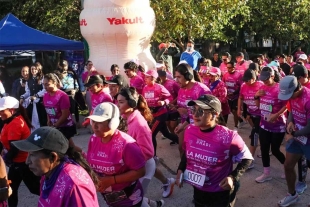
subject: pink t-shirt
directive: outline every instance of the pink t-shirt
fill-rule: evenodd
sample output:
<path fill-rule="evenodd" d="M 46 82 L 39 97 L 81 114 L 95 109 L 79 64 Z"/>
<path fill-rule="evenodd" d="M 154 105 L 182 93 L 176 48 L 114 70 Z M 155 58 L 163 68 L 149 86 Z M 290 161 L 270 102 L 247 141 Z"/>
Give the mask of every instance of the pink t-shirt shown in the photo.
<path fill-rule="evenodd" d="M 265 95 L 260 97 L 260 104 L 261 116 L 260 127 L 266 130 L 266 131 L 275 132 L 285 132 L 286 118 L 284 114 L 280 115 L 276 121 L 272 123 L 265 120 L 265 117 L 268 117 L 268 115 L 277 113 L 278 112 L 286 105 L 287 101 L 279 100 L 278 98 L 279 90 L 279 83 L 275 83 L 275 85 L 271 86 L 262 85 L 259 90 L 261 90 L 265 91 Z"/>
<path fill-rule="evenodd" d="M 221 103 L 222 110 L 221 114 L 225 116 L 226 115 L 230 114 L 230 110 L 227 97 L 227 90 L 226 86 L 224 82 L 219 80 L 219 82 L 216 86 L 212 91 L 212 95 L 213 95 L 219 99 Z M 210 83 L 209 87 L 210 89 L 212 88 Z"/>
<path fill-rule="evenodd" d="M 294 62 L 292 62 L 288 64 L 291 66 L 291 67 L 295 65 L 297 63 Z"/>
<path fill-rule="evenodd" d="M 308 69 L 309 71 L 310 69 L 310 64 L 308 63 L 307 63 L 303 65 Z"/>
<path fill-rule="evenodd" d="M 102 143 L 101 138 L 94 135 L 91 136 L 88 145 L 87 160 L 92 168 L 98 175 L 102 177 L 106 176 L 110 176 L 122 174 L 132 170 L 139 170 L 145 166 L 145 159 L 142 153 L 140 148 L 134 139 L 126 133 L 116 130 L 111 140 L 107 143 Z M 143 193 L 141 185 L 137 185 L 134 191 L 135 196 L 113 204 L 113 206 L 127 206 L 135 204 L 141 201 L 143 197 Z M 128 182 L 124 183 L 118 183 L 111 186 L 113 192 L 122 190 L 126 187 L 130 186 L 133 182 Z M 104 193 L 109 193 L 107 192 L 101 192 Z"/>
<path fill-rule="evenodd" d="M 301 90 L 303 90 L 302 95 L 294 99 L 289 100 L 291 108 L 291 112 L 293 116 L 293 120 L 295 124 L 296 129 L 299 130 L 303 129 L 307 124 L 309 119 L 310 119 L 310 89 L 309 89 L 305 87 Z M 303 144 L 310 144 L 310 135 L 305 136 L 295 137 L 295 139 Z"/>
<path fill-rule="evenodd" d="M 178 94 L 178 92 L 180 88 L 179 84 L 176 83 L 176 81 L 167 79 L 162 85 L 167 89 L 172 96 L 173 98 L 173 100 L 177 98 Z"/>
<path fill-rule="evenodd" d="M 110 94 L 105 92 L 103 90 L 98 93 L 92 93 L 91 95 L 92 109 L 93 111 L 95 107 L 100 104 L 104 102 L 113 102 L 112 98 Z"/>
<path fill-rule="evenodd" d="M 43 102 L 48 116 L 50 121 L 54 124 L 58 121 L 62 114 L 62 110 L 68 109 L 69 111 L 70 107 L 70 101 L 68 95 L 64 92 L 60 90 L 57 90 L 55 94 L 52 97 L 49 93 L 45 93 L 43 97 Z M 73 122 L 71 112 L 68 117 L 59 127 L 73 126 L 74 123 Z"/>
<path fill-rule="evenodd" d="M 225 191 L 219 185 L 220 182 L 232 172 L 233 166 L 233 160 L 241 161 L 241 159 L 253 159 L 248 151 L 242 138 L 235 132 L 223 126 L 218 125 L 210 132 L 202 132 L 198 126 L 191 125 L 185 130 L 183 148 L 185 151 L 187 160 L 186 169 L 206 176 L 202 187 L 189 181 L 185 181 L 203 191 L 210 192 L 214 192 Z M 248 157 L 244 155 L 248 153 Z"/>
<path fill-rule="evenodd" d="M 226 86 L 228 95 L 227 97 L 229 100 L 233 100 L 238 99 L 239 95 L 239 93 L 234 93 L 237 91 L 239 91 L 242 84 L 243 83 L 242 78 L 243 77 L 242 74 L 237 71 L 236 71 L 233 73 L 232 74 L 227 72 L 227 73 L 223 75 L 223 79 L 222 79 Z"/>
<path fill-rule="evenodd" d="M 188 109 L 188 114 L 182 115 L 181 117 L 183 123 L 189 116 L 190 120 L 190 123 L 193 123 L 190 107 L 187 106 L 188 102 L 192 100 L 197 100 L 200 96 L 208 94 L 212 94 L 210 90 L 207 86 L 202 83 L 198 82 L 195 82 L 192 88 L 189 89 L 185 88 L 180 88 L 177 99 L 177 103 L 178 107 Z"/>
<path fill-rule="evenodd" d="M 235 68 L 235 70 L 242 74 L 242 77 L 244 73 L 249 67 L 249 63 L 250 65 L 251 61 L 248 61 L 244 60 L 238 63 L 237 61 Z"/>
<path fill-rule="evenodd" d="M 307 80 L 309 81 L 305 84 L 303 86 L 310 89 L 310 80 Z"/>
<path fill-rule="evenodd" d="M 130 77 L 130 86 L 136 88 L 136 91 L 140 94 L 141 94 L 145 84 L 143 78 L 137 75 L 135 77 L 134 75 L 131 79 Z"/>
<path fill-rule="evenodd" d="M 254 99 L 254 97 L 257 91 L 264 85 L 263 82 L 259 81 L 255 81 L 252 85 L 249 85 L 245 83 L 241 85 L 240 94 L 241 99 L 243 99 L 243 101 L 247 106 L 247 110 L 249 113 L 250 114 L 254 116 L 260 116 L 261 114 L 260 110 L 259 109 L 256 104 L 256 102 Z"/>
<path fill-rule="evenodd" d="M 227 67 L 227 63 L 226 65 L 223 61 L 220 65 L 220 67 L 219 67 L 221 71 L 222 75 L 224 75 L 228 72 Z"/>
<path fill-rule="evenodd" d="M 88 71 L 84 71 L 86 72 L 83 72 L 81 77 L 83 82 L 84 82 L 86 78 L 88 75 Z M 91 76 L 98 75 L 98 73 L 95 69 L 93 72 L 92 70 Z"/>
<path fill-rule="evenodd" d="M 147 85 L 143 88 L 142 95 L 146 100 L 149 107 L 159 107 L 158 102 L 159 101 L 165 101 L 166 104 L 169 104 L 171 100 L 172 102 L 172 97 L 168 90 L 163 86 L 159 84 L 155 83 L 155 84 L 151 86 Z M 158 113 L 162 113 L 167 112 L 167 108 L 164 106 L 158 110 Z"/>
<path fill-rule="evenodd" d="M 65 164 L 64 169 L 60 173 L 55 184 L 48 197 L 45 200 L 42 196 L 42 192 L 37 205 L 40 207 L 60 206 L 77 207 L 83 207 L 87 206 L 92 207 L 99 207 L 97 195 L 95 186 L 88 173 L 80 166 L 67 163 L 69 164 Z M 44 175 L 41 180 L 41 188 L 42 190 L 44 179 Z"/>
<path fill-rule="evenodd" d="M 127 134 L 134 138 L 141 149 L 142 152 L 146 161 L 153 157 L 154 155 L 154 149 L 152 141 L 152 133 L 150 127 L 149 127 L 147 122 L 138 110 L 134 110 L 134 112 L 128 117 L 127 122 L 128 129 Z"/>

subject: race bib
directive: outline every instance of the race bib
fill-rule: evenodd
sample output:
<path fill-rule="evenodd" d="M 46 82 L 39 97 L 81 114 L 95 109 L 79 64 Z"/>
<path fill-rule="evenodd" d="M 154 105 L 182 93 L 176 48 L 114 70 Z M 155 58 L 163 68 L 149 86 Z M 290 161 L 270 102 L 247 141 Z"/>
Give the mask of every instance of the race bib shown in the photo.
<path fill-rule="evenodd" d="M 191 171 L 187 169 L 184 172 L 184 180 L 202 187 L 204 184 L 206 176 L 202 174 L 200 174 L 196 172 Z"/>
<path fill-rule="evenodd" d="M 234 87 L 235 83 L 230 82 L 226 82 L 226 86 L 229 87 Z"/>
<path fill-rule="evenodd" d="M 260 103 L 260 109 L 265 111 L 272 112 L 272 105 Z"/>
<path fill-rule="evenodd" d="M 55 109 L 53 108 L 46 108 L 46 112 L 48 115 L 52 115 L 55 116 L 56 114 Z"/>
<path fill-rule="evenodd" d="M 148 99 L 152 99 L 156 96 L 154 96 L 154 92 L 152 91 L 153 92 L 149 92 L 145 93 L 145 98 Z"/>

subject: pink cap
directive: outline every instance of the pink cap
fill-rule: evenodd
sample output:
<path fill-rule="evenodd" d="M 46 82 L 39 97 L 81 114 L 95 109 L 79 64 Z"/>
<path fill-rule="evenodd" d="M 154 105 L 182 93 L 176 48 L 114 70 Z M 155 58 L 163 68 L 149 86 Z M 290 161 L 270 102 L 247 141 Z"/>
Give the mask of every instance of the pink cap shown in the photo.
<path fill-rule="evenodd" d="M 209 72 L 209 74 L 215 76 L 216 75 L 221 76 L 221 70 L 220 69 L 216 67 L 212 67 Z"/>
<path fill-rule="evenodd" d="M 149 70 L 144 74 L 147 76 L 151 76 L 155 78 L 155 79 L 158 78 L 158 74 L 156 70 Z"/>

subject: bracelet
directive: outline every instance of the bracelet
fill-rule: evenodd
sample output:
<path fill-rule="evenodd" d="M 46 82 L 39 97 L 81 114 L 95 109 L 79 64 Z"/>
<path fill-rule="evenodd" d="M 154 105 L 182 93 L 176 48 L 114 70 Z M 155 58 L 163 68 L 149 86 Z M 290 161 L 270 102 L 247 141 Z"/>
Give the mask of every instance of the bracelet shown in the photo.
<path fill-rule="evenodd" d="M 114 180 L 115 184 L 117 184 L 116 180 L 116 176 L 114 174 Z"/>

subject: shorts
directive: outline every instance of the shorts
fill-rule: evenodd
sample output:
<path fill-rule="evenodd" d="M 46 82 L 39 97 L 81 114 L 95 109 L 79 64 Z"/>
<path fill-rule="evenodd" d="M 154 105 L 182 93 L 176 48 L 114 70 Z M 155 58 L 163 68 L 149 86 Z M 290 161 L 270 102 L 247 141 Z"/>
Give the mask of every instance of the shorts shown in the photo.
<path fill-rule="evenodd" d="M 62 133 L 69 141 L 76 133 L 77 135 L 77 132 L 75 124 L 71 126 L 60 127 L 56 128 L 61 132 L 62 132 Z"/>
<path fill-rule="evenodd" d="M 310 145 L 304 145 L 293 139 L 289 140 L 286 144 L 286 151 L 290 153 L 295 154 L 306 155 L 304 156 L 308 159 L 306 160 L 310 160 Z"/>
<path fill-rule="evenodd" d="M 238 108 L 238 99 L 234 99 L 236 100 L 228 100 L 228 103 L 231 111 L 235 110 L 236 112 Z"/>
<path fill-rule="evenodd" d="M 169 110 L 168 115 L 167 121 L 177 121 L 180 116 L 178 112 L 176 111 L 170 111 Z"/>
<path fill-rule="evenodd" d="M 258 138 L 259 130 L 260 118 L 262 117 L 258 116 L 250 116 L 251 119 L 254 125 L 254 127 L 252 128 L 250 136 L 249 136 L 251 140 L 251 146 L 257 146 L 258 144 Z M 254 135 L 256 134 L 257 136 Z"/>

